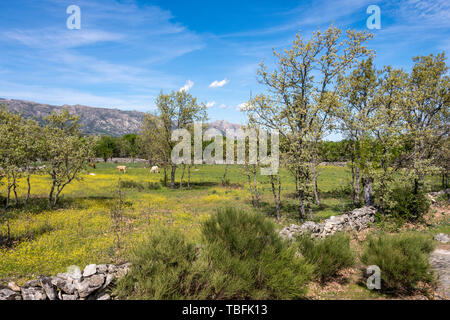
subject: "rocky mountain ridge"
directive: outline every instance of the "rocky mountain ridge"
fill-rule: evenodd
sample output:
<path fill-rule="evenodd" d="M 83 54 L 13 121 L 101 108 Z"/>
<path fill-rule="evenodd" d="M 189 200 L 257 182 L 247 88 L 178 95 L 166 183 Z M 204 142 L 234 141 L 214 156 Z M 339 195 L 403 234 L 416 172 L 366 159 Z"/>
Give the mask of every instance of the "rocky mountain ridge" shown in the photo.
<path fill-rule="evenodd" d="M 32 118 L 42 123 L 44 118 L 55 111 L 66 109 L 72 114 L 80 116 L 80 122 L 82 126 L 82 131 L 87 134 L 92 135 L 101 135 L 120 136 L 131 133 L 139 133 L 145 112 L 121 110 L 113 108 L 98 108 L 81 105 L 67 105 L 59 106 L 44 104 L 23 100 L 8 99 L 0 98 L 0 105 L 5 105 L 9 111 L 20 113 L 27 119 Z M 221 120 L 210 123 L 209 126 L 218 129 L 224 133 L 227 129 L 238 129 L 240 125 Z"/>

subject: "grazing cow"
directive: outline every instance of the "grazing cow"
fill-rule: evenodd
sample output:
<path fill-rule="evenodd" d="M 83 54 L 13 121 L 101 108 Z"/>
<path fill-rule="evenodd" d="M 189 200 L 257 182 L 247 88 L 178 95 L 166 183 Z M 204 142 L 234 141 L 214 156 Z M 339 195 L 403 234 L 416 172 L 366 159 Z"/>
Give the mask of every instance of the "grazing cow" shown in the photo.
<path fill-rule="evenodd" d="M 157 166 L 153 166 L 150 171 L 150 173 L 159 173 L 159 167 Z"/>
<path fill-rule="evenodd" d="M 90 163 L 90 167 L 93 167 L 91 168 L 96 169 L 96 164 L 94 163 Z"/>
<path fill-rule="evenodd" d="M 117 166 L 117 168 L 119 171 L 120 172 L 126 173 L 126 171 L 127 167 L 125 166 Z"/>

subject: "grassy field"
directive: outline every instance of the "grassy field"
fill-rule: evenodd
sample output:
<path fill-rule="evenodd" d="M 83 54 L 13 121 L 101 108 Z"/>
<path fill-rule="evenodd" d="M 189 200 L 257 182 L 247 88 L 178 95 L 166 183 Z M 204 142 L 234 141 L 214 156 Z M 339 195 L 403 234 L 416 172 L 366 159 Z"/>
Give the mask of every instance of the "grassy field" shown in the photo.
<path fill-rule="evenodd" d="M 82 179 L 67 186 L 63 193 L 62 201 L 57 209 L 51 211 L 46 208 L 46 198 L 51 184 L 47 176 L 36 175 L 32 177 L 32 202 L 25 207 L 14 209 L 8 212 L 9 219 L 0 223 L 0 241 L 6 239 L 9 230 L 11 242 L 0 245 L 0 278 L 14 279 L 19 282 L 35 277 L 40 274 L 50 275 L 65 271 L 71 265 L 83 266 L 92 263 L 118 263 L 126 260 L 131 246 L 162 226 L 169 225 L 179 229 L 195 240 L 200 236 L 199 225 L 220 207 L 230 206 L 250 211 L 255 210 L 251 205 L 246 177 L 241 167 L 232 165 L 228 171 L 229 186 L 223 187 L 221 183 L 224 166 L 197 166 L 192 168 L 191 177 L 191 189 L 173 190 L 163 187 L 157 190 L 146 188 L 148 182 L 159 183 L 164 174 L 150 174 L 148 169 L 141 164 L 128 165 L 129 169 L 126 174 L 119 173 L 115 168 L 118 164 L 106 164 L 102 163 L 97 165 L 94 176 L 83 174 Z M 318 182 L 323 205 L 314 207 L 315 220 L 322 220 L 334 215 L 340 214 L 351 207 L 350 197 L 348 193 L 351 176 L 349 169 L 344 167 L 321 167 Z M 298 222 L 297 217 L 296 200 L 293 196 L 296 184 L 286 171 L 282 171 L 282 222 L 280 226 Z M 133 181 L 143 186 L 142 190 L 135 188 L 122 188 L 124 201 L 123 218 L 120 233 L 114 232 L 111 207 L 118 202 L 115 198 L 119 177 L 124 181 Z M 270 216 L 274 213 L 272 194 L 267 178 L 260 177 L 260 185 L 262 193 L 262 206 L 258 210 Z M 20 198 L 24 196 L 25 182 L 21 181 L 19 191 Z M 177 170 L 177 182 L 182 170 Z"/>

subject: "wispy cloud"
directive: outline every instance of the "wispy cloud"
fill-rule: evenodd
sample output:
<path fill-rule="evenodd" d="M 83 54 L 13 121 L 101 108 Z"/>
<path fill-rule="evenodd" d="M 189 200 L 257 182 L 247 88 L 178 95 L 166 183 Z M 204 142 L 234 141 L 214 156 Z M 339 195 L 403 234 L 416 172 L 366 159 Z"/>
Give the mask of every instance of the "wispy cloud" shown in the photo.
<path fill-rule="evenodd" d="M 73 48 L 95 44 L 101 42 L 119 41 L 124 39 L 125 35 L 117 33 L 108 32 L 99 30 L 90 30 L 82 29 L 77 31 L 60 29 L 57 30 L 53 29 L 44 29 L 40 30 L 13 30 L 2 32 L 1 34 L 3 38 L 19 42 L 32 48 L 45 49 L 60 49 Z"/>
<path fill-rule="evenodd" d="M 100 1 L 84 0 L 76 1 L 82 11 L 82 30 L 69 30 L 65 28 L 65 19 L 61 24 L 61 12 L 65 12 L 67 1 L 57 0 L 47 0 L 54 5 L 41 7 L 47 15 L 45 23 L 35 27 L 23 22 L 23 27 L 5 28 L 0 29 L 0 47 L 12 49 L 13 54 L 0 50 L 0 69 L 13 75 L 8 80 L 19 84 L 45 83 L 46 92 L 67 93 L 76 94 L 83 103 L 90 102 L 98 106 L 103 98 L 105 106 L 115 102 L 121 106 L 127 105 L 126 101 L 106 98 L 111 94 L 138 98 L 131 105 L 140 106 L 139 96 L 155 95 L 162 89 L 176 89 L 182 76 L 163 70 L 162 64 L 204 47 L 204 43 L 201 37 L 181 24 L 173 21 L 173 15 L 168 11 L 155 6 L 139 6 L 134 0 L 126 1 L 109 1 L 107 5 Z M 14 94 L 16 98 L 31 99 L 25 90 L 16 89 L 9 94 L 3 90 L 2 96 L 8 97 Z M 50 96 L 29 93 L 37 98 L 48 98 L 40 102 L 53 101 Z M 187 83 L 186 90 L 190 89 L 193 84 Z M 60 90 L 63 85 L 68 91 Z M 16 66 L 20 66 L 19 72 Z"/>
<path fill-rule="evenodd" d="M 180 92 L 185 91 L 187 92 L 188 91 L 194 86 L 194 82 L 190 80 L 187 80 L 184 86 L 179 89 Z"/>
<path fill-rule="evenodd" d="M 212 102 L 207 102 L 206 105 L 207 108 L 211 108 L 215 106 L 216 104 L 216 102 L 214 101 L 210 101 Z"/>
<path fill-rule="evenodd" d="M 212 82 L 209 86 L 211 88 L 219 88 L 224 86 L 229 83 L 229 80 L 225 79 L 224 80 L 218 81 L 217 80 Z"/>

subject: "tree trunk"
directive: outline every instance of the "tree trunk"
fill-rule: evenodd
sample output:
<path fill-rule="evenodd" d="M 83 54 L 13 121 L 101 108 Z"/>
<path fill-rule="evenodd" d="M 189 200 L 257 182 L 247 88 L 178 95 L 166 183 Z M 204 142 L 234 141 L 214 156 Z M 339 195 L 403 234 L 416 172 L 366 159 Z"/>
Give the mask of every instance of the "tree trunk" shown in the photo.
<path fill-rule="evenodd" d="M 251 175 L 250 170 L 247 163 L 246 165 L 245 163 L 245 169 L 247 174 L 249 187 L 252 199 L 252 203 L 253 207 L 256 207 L 256 202 L 255 197 L 253 191 L 253 189 L 251 179 Z"/>
<path fill-rule="evenodd" d="M 48 200 L 48 204 L 50 208 L 52 208 L 53 202 L 53 195 L 55 187 L 55 182 L 53 181 L 51 189 L 49 195 Z"/>
<path fill-rule="evenodd" d="M 416 177 L 416 179 L 414 179 L 414 189 L 413 193 L 416 195 L 418 194 L 419 190 L 419 181 Z"/>
<path fill-rule="evenodd" d="M 257 169 L 256 165 L 253 165 L 254 184 L 254 190 L 256 202 L 257 206 L 259 206 L 260 202 L 259 194 L 258 192 L 257 175 Z"/>
<path fill-rule="evenodd" d="M 168 167 L 164 166 L 164 174 L 163 183 L 164 187 L 167 187 L 167 168 Z"/>
<path fill-rule="evenodd" d="M 13 186 L 12 184 L 13 188 L 13 191 L 15 199 L 15 204 L 17 207 L 18 203 L 18 197 L 16 189 L 17 185 L 16 179 L 16 175 L 13 171 Z"/>
<path fill-rule="evenodd" d="M 55 195 L 53 203 L 53 207 L 57 207 L 56 206 L 59 199 L 59 196 L 61 191 L 57 191 Z"/>
<path fill-rule="evenodd" d="M 71 178 L 69 181 L 65 183 L 60 186 L 57 187 L 57 191 L 54 198 L 53 206 L 57 206 L 56 205 L 59 199 L 59 197 L 63 190 L 65 186 L 71 182 L 72 180 Z"/>
<path fill-rule="evenodd" d="M 303 221 L 306 215 L 305 212 L 304 198 L 303 191 L 299 189 L 298 195 L 299 207 L 299 220 L 302 221 Z"/>
<path fill-rule="evenodd" d="M 27 193 L 25 201 L 27 203 L 29 200 L 31 192 L 31 188 L 30 177 L 31 174 L 28 166 L 27 171 Z"/>
<path fill-rule="evenodd" d="M 228 168 L 228 164 L 226 164 L 225 167 L 224 173 L 222 179 L 222 186 L 225 186 L 226 183 L 225 182 Z"/>
<path fill-rule="evenodd" d="M 188 165 L 188 177 L 187 188 L 190 189 L 190 185 L 191 171 L 191 165 Z"/>
<path fill-rule="evenodd" d="M 171 185 L 170 183 L 171 189 L 175 189 L 175 180 L 176 166 L 174 165 L 172 165 L 171 170 Z"/>
<path fill-rule="evenodd" d="M 276 209 L 276 218 L 279 223 L 280 221 L 280 202 L 281 184 L 280 175 L 278 175 L 277 184 L 278 188 L 276 188 L 275 183 L 275 179 L 273 175 L 271 175 L 271 183 L 274 200 L 275 205 Z"/>
<path fill-rule="evenodd" d="M 363 181 L 363 185 L 364 203 L 366 206 L 373 206 L 374 202 L 373 197 L 373 178 L 369 177 L 364 177 Z"/>
<path fill-rule="evenodd" d="M 186 166 L 187 165 L 183 164 L 183 168 L 182 173 L 180 180 L 180 191 L 184 190 L 183 189 L 183 182 L 185 171 Z"/>
<path fill-rule="evenodd" d="M 10 182 L 10 176 L 8 172 L 7 183 L 7 195 L 5 208 L 8 209 L 9 207 L 10 198 L 11 188 L 12 186 Z"/>
<path fill-rule="evenodd" d="M 353 189 L 354 187 L 354 203 L 355 205 L 359 205 L 360 203 L 360 191 L 361 193 L 360 187 L 361 179 L 360 175 L 360 171 L 359 167 L 356 166 L 355 169 L 355 179 Z"/>
<path fill-rule="evenodd" d="M 317 167 L 316 163 L 313 163 L 312 167 L 314 183 L 314 191 L 315 203 L 318 205 L 320 205 L 320 199 L 318 191 L 318 181 L 317 183 L 318 178 L 317 171 Z"/>

